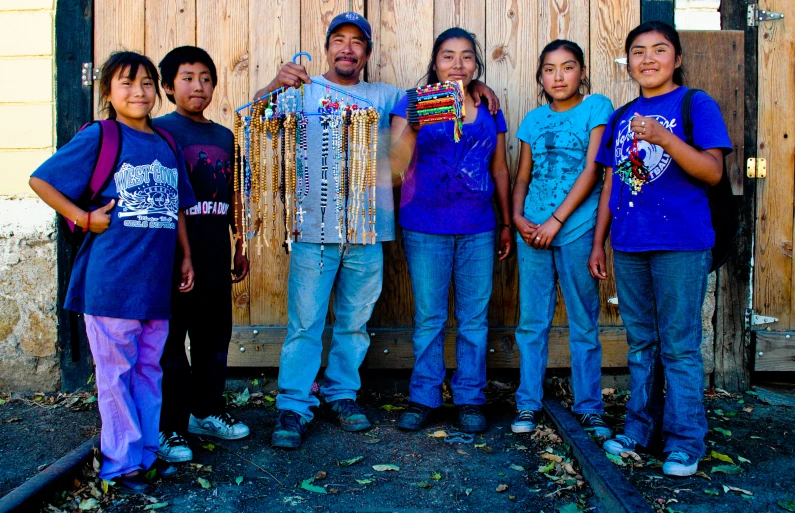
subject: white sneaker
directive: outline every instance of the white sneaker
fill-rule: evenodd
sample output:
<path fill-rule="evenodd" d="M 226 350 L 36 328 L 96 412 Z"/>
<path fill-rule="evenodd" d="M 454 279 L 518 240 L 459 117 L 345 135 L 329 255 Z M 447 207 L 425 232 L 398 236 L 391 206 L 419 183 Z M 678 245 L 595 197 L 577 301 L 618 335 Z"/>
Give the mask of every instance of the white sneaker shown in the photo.
<path fill-rule="evenodd" d="M 663 472 L 665 475 L 686 477 L 695 474 L 698 467 L 699 459 L 682 452 L 675 452 L 670 453 L 663 466 Z"/>
<path fill-rule="evenodd" d="M 188 432 L 193 434 L 210 436 L 227 440 L 234 440 L 244 438 L 250 434 L 249 428 L 229 413 L 225 412 L 217 415 L 212 415 L 202 419 L 197 418 L 191 413 L 188 429 Z"/>
<path fill-rule="evenodd" d="M 193 457 L 192 451 L 184 437 L 176 432 L 167 433 L 161 431 L 159 434 L 159 441 L 160 447 L 156 455 L 163 460 L 170 463 L 174 463 L 191 461 Z"/>

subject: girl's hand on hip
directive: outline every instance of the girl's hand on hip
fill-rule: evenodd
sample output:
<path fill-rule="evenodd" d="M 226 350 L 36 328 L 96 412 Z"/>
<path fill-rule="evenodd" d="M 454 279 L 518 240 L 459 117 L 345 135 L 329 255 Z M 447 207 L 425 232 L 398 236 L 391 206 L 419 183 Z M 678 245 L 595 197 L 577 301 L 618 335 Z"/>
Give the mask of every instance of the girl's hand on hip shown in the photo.
<path fill-rule="evenodd" d="M 603 247 L 593 246 L 591 254 L 588 263 L 589 272 L 593 278 L 601 280 L 607 280 L 606 263 L 606 255 Z"/>
<path fill-rule="evenodd" d="M 533 238 L 532 238 L 528 244 L 536 249 L 547 249 L 550 247 L 551 243 L 559 231 L 562 225 L 554 219 L 550 218 L 538 227 Z"/>
<path fill-rule="evenodd" d="M 90 213 L 90 225 L 88 226 L 88 230 L 94 233 L 100 234 L 106 231 L 109 226 L 111 217 L 109 212 L 115 205 L 115 199 L 111 199 L 106 205 Z"/>
<path fill-rule="evenodd" d="M 183 293 L 188 292 L 194 287 L 194 268 L 193 270 L 192 262 L 190 258 L 184 258 L 181 265 L 181 282 L 179 286 L 178 290 Z"/>
<path fill-rule="evenodd" d="M 502 226 L 499 232 L 499 247 L 498 252 L 499 260 L 501 261 L 507 258 L 511 254 L 513 246 L 513 240 L 511 231 L 510 227 L 506 226 Z"/>
<path fill-rule="evenodd" d="M 645 117 L 635 113 L 630 122 L 630 130 L 635 133 L 635 137 L 639 140 L 648 142 L 659 146 L 664 147 L 672 134 L 669 130 L 659 123 L 655 118 L 649 117 Z"/>

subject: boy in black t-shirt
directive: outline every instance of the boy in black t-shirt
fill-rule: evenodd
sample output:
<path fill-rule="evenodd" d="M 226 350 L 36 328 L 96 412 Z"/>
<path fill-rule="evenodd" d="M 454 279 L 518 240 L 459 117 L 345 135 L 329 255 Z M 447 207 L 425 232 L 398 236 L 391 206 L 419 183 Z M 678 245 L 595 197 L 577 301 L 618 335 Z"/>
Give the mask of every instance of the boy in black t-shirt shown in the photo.
<path fill-rule="evenodd" d="M 172 295 L 172 320 L 161 364 L 163 368 L 163 402 L 160 425 L 160 449 L 157 456 L 168 462 L 190 461 L 193 454 L 184 437 L 184 432 L 226 439 L 238 439 L 249 435 L 249 428 L 225 411 L 224 393 L 227 370 L 227 354 L 232 328 L 231 284 L 242 280 L 248 272 L 248 262 L 242 249 L 242 239 L 235 242 L 233 278 L 230 274 L 230 227 L 234 230 L 235 200 L 232 185 L 233 134 L 230 130 L 205 118 L 204 111 L 212 101 L 217 74 L 214 62 L 204 50 L 189 45 L 171 50 L 159 64 L 163 87 L 169 100 L 176 105 L 176 112 L 154 119 L 154 125 L 169 132 L 182 147 L 189 179 L 196 195 L 197 204 L 186 211 L 188 233 L 195 274 L 195 288 L 189 293 Z M 186 332 L 190 337 L 191 365 L 187 360 L 185 350 Z"/>

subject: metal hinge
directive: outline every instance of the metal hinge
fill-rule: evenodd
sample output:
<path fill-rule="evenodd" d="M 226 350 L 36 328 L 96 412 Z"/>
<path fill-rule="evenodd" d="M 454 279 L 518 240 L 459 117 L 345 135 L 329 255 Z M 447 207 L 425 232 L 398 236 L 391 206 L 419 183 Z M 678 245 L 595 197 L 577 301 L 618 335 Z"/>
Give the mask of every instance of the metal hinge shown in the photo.
<path fill-rule="evenodd" d="M 758 22 L 778 20 L 783 19 L 785 14 L 771 11 L 761 10 L 758 8 L 758 4 L 749 4 L 747 7 L 747 27 L 753 27 L 757 26 Z"/>
<path fill-rule="evenodd" d="M 92 62 L 86 62 L 82 64 L 82 84 L 83 88 L 90 88 L 95 80 L 99 79 L 100 69 L 98 68 L 94 68 Z"/>
<path fill-rule="evenodd" d="M 746 329 L 749 329 L 759 325 L 774 323 L 779 321 L 779 318 L 757 315 L 756 315 L 752 309 L 748 308 L 745 313 L 745 319 Z"/>
<path fill-rule="evenodd" d="M 746 166 L 747 176 L 749 178 L 766 178 L 766 159 L 762 158 L 748 158 Z"/>

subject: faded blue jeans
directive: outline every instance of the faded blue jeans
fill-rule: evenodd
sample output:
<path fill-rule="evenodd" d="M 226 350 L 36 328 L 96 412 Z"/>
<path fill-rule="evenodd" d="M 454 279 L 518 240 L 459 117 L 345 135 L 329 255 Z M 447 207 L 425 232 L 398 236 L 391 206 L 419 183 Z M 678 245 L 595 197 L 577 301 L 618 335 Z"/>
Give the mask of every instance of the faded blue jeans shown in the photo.
<path fill-rule="evenodd" d="M 656 447 L 662 438 L 665 452 L 680 451 L 699 458 L 705 455 L 704 438 L 708 430 L 703 403 L 703 367 L 700 348 L 702 340 L 702 320 L 701 311 L 706 292 L 708 271 L 711 263 L 711 250 L 698 251 L 613 252 L 620 313 L 627 331 L 631 397 L 627 405 L 625 434 L 645 447 Z M 667 382 L 665 398 L 662 391 Z"/>
<path fill-rule="evenodd" d="M 382 289 L 383 269 L 383 253 L 381 243 L 362 245 L 344 245 L 341 253 L 336 244 L 326 244 L 323 257 L 324 267 L 320 273 L 320 244 L 299 242 L 292 245 L 288 285 L 288 318 L 287 333 L 281 354 L 278 382 L 279 393 L 276 403 L 278 410 L 293 410 L 309 421 L 314 417 L 309 408 L 319 406 L 319 400 L 311 394 L 311 388 L 320 368 L 323 348 L 322 338 L 332 287 L 334 291 L 333 307 L 335 316 L 330 350 L 320 395 L 325 401 L 355 399 L 360 386 L 359 368 L 364 360 L 370 341 L 366 326 Z"/>
<path fill-rule="evenodd" d="M 591 277 L 587 264 L 592 247 L 594 232 L 590 231 L 568 244 L 539 250 L 529 246 L 522 240 L 518 239 L 520 317 L 515 336 L 521 354 L 520 383 L 516 393 L 517 410 L 538 410 L 542 409 L 543 384 L 548 358 L 548 340 L 556 306 L 556 281 L 560 282 L 569 320 L 569 344 L 571 355 L 572 383 L 574 394 L 573 411 L 578 414 L 594 413 L 602 414 L 604 410 L 601 394 L 601 371 L 602 353 L 597 324 L 600 307 L 600 300 L 597 280 Z"/>
<path fill-rule="evenodd" d="M 415 329 L 413 340 L 415 362 L 410 384 L 410 400 L 430 407 L 442 406 L 442 385 L 445 378 L 444 349 L 445 325 L 448 313 L 448 296 L 451 280 L 454 284 L 455 314 L 457 322 L 456 349 L 457 368 L 451 382 L 454 403 L 458 405 L 481 405 L 485 403 L 484 389 L 486 384 L 486 360 L 488 325 L 487 317 L 489 300 L 491 295 L 495 247 L 495 231 L 464 235 L 444 235 L 423 233 L 403 229 L 403 240 L 413 291 L 415 310 Z"/>

